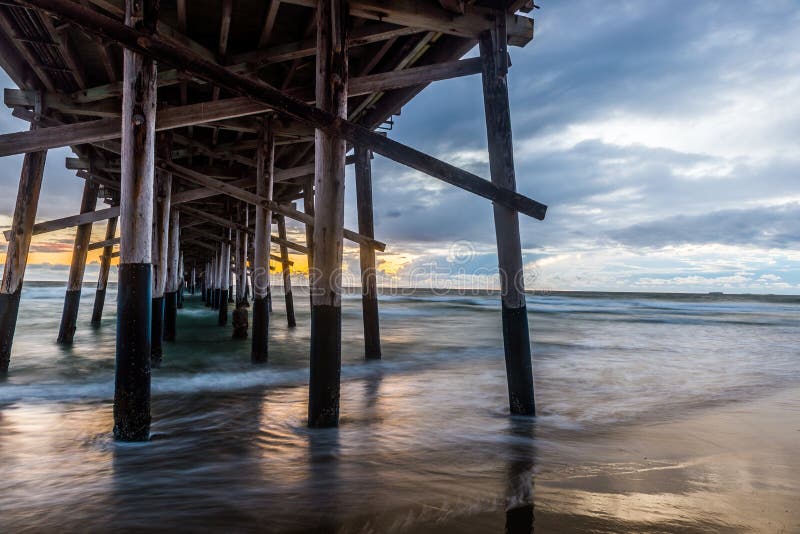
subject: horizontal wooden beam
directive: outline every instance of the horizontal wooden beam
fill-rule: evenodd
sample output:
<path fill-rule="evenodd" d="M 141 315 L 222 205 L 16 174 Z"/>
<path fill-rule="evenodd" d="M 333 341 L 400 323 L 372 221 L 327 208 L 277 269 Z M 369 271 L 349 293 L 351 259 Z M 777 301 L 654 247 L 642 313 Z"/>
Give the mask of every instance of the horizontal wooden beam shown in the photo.
<path fill-rule="evenodd" d="M 120 117 L 120 104 L 111 100 L 87 104 L 78 103 L 72 98 L 66 95 L 47 91 L 42 94 L 43 109 L 53 109 L 69 115 L 114 118 Z M 35 91 L 4 88 L 4 102 L 6 106 L 11 107 L 19 106 L 30 107 L 35 105 Z"/>
<path fill-rule="evenodd" d="M 24 4 L 43 9 L 95 35 L 112 40 L 136 52 L 180 68 L 186 72 L 206 80 L 239 95 L 247 96 L 280 113 L 324 131 L 329 135 L 343 138 L 355 145 L 362 146 L 397 162 L 483 197 L 507 208 L 541 220 L 545 217 L 546 206 L 514 191 L 496 186 L 489 181 L 332 114 L 307 104 L 283 93 L 265 82 L 255 78 L 237 74 L 215 63 L 191 54 L 173 45 L 157 34 L 146 34 L 69 0 L 19 0 Z"/>
<path fill-rule="evenodd" d="M 200 235 L 196 237 L 187 239 L 185 241 L 194 245 L 196 245 L 211 251 L 218 251 L 217 246 L 209 243 L 200 239 Z M 225 242 L 229 243 L 230 241 L 221 237 L 209 235 L 203 237 L 203 239 L 207 239 L 216 242 Z M 281 257 L 270 253 L 269 258 L 274 261 L 278 262 L 282 261 Z M 293 266 L 294 262 L 290 260 L 289 264 Z"/>
<path fill-rule="evenodd" d="M 35 224 L 33 228 L 33 235 L 37 235 L 76 226 L 95 222 L 119 216 L 120 210 L 119 206 L 113 206 L 108 208 L 52 220 Z M 8 241 L 12 235 L 9 229 L 3 233 L 5 238 Z"/>
<path fill-rule="evenodd" d="M 88 246 L 88 250 L 94 250 L 103 248 L 107 246 L 114 246 L 120 244 L 120 237 L 116 237 L 114 238 L 108 239 L 92 243 Z"/>
<path fill-rule="evenodd" d="M 0 135 L 0 156 L 32 152 L 60 147 L 115 139 L 120 137 L 120 122 L 118 118 L 105 118 L 91 121 L 55 126 L 22 132 Z M 160 131 L 225 119 L 262 113 L 268 108 L 263 104 L 246 97 L 237 97 L 226 99 L 165 109 L 157 114 L 156 130 Z"/>
<path fill-rule="evenodd" d="M 217 180 L 190 169 L 169 161 L 159 160 L 158 166 L 173 173 L 173 175 L 206 187 L 253 205 L 261 205 L 270 210 L 306 224 L 313 226 L 314 220 L 312 216 L 297 210 L 290 206 L 284 205 L 227 183 Z M 376 249 L 384 252 L 386 244 L 353 231 L 344 229 L 344 237 L 350 240 Z"/>

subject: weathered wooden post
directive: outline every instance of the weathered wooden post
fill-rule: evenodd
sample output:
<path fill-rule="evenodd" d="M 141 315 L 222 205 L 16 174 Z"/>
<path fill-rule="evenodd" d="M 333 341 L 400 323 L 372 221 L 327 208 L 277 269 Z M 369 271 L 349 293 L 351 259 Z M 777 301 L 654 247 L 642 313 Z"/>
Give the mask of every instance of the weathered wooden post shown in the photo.
<path fill-rule="evenodd" d="M 285 297 L 285 302 L 287 317 L 287 323 L 289 328 L 296 327 L 296 322 L 294 309 L 288 249 L 285 243 L 286 239 L 286 232 L 285 217 L 281 214 L 277 214 L 277 221 L 279 236 L 282 241 L 280 245 L 280 252 L 282 267 L 283 282 Z"/>
<path fill-rule="evenodd" d="M 92 227 L 92 223 L 88 223 L 78 226 L 75 237 L 67 288 L 65 296 L 57 342 L 61 344 L 72 344 L 75 333 L 83 279 L 88 249 L 90 242 Z M 84 184 L 81 206 L 81 213 L 87 213 L 95 210 L 97 202 L 97 190 L 95 184 L 91 180 L 87 180 Z"/>
<path fill-rule="evenodd" d="M 219 274 L 220 286 L 218 307 L 219 305 L 218 322 L 218 326 L 226 326 L 228 317 L 228 298 L 230 274 L 230 247 L 229 242 L 222 241 L 220 247 L 220 255 Z"/>
<path fill-rule="evenodd" d="M 213 275 L 213 261 L 210 257 L 207 263 L 206 280 L 207 278 L 207 299 L 206 306 L 211 307 L 213 302 L 213 290 L 214 286 Z"/>
<path fill-rule="evenodd" d="M 220 285 L 220 250 L 218 249 L 215 253 L 215 257 L 214 262 L 212 266 L 213 285 L 212 302 L 212 309 L 217 310 L 219 309 Z"/>
<path fill-rule="evenodd" d="M 114 434 L 117 439 L 129 441 L 140 441 L 149 439 L 150 415 L 150 381 L 152 282 L 151 254 L 156 103 L 156 61 L 125 49 L 121 133 L 122 159 L 120 220 L 121 227 L 114 413 Z M 158 0 L 125 0 L 125 24 L 151 33 L 156 33 Z"/>
<path fill-rule="evenodd" d="M 185 278 L 184 271 L 184 265 L 183 252 L 179 250 L 178 259 L 177 275 L 178 283 L 177 289 L 176 308 L 181 310 L 183 307 L 183 295 L 185 287 L 184 278 Z"/>
<path fill-rule="evenodd" d="M 96 291 L 91 321 L 91 325 L 98 327 L 101 323 L 111 262 L 111 257 L 113 250 L 113 244 L 103 247 Z M 113 239 L 116 232 L 118 217 L 113 217 L 108 220 L 105 237 L 106 241 Z"/>
<path fill-rule="evenodd" d="M 236 308 L 243 301 L 243 277 L 242 254 L 242 242 L 243 232 L 237 229 L 235 233 L 234 265 L 235 269 L 235 298 Z"/>
<path fill-rule="evenodd" d="M 312 217 L 314 216 L 314 176 L 310 176 L 305 181 L 303 187 L 303 206 L 304 212 Z M 314 271 L 313 266 L 313 235 L 314 231 L 312 225 L 305 224 L 306 244 L 307 251 L 306 256 L 307 257 L 308 281 L 309 289 L 312 285 Z M 309 304 L 313 306 L 313 294 L 309 290 Z"/>
<path fill-rule="evenodd" d="M 341 297 L 340 293 L 343 240 L 345 159 L 346 147 L 345 140 L 315 129 L 315 206 L 313 246 L 314 278 L 312 285 L 310 371 L 308 425 L 314 427 L 338 426 L 341 358 Z M 316 14 L 317 42 L 316 89 L 316 106 L 341 118 L 347 118 L 347 98 L 348 66 L 346 40 L 348 17 L 346 0 L 318 0 Z"/>
<path fill-rule="evenodd" d="M 153 267 L 152 313 L 151 324 L 151 367 L 160 368 L 163 356 L 162 342 L 164 329 L 164 300 L 167 277 L 168 264 L 172 181 L 172 173 L 162 169 L 155 173 L 153 214 L 154 220 L 153 227 L 151 259 Z M 167 134 L 158 134 L 157 150 L 159 157 L 169 159 L 171 155 L 171 141 Z"/>
<path fill-rule="evenodd" d="M 523 270 L 518 217 L 518 213 L 495 203 L 493 207 L 502 298 L 502 316 L 505 357 L 511 414 L 535 415 L 534 391 L 527 311 L 524 290 Z M 483 64 L 482 75 L 491 178 L 491 183 L 514 192 L 516 186 L 507 81 L 507 42 L 504 12 L 498 11 L 494 30 L 481 33 L 479 44 Z"/>
<path fill-rule="evenodd" d="M 364 331 L 365 355 L 366 359 L 381 359 L 381 353 L 377 287 L 376 253 L 373 247 L 361 244 L 360 249 L 360 259 L 362 294 L 362 311 Z M 355 147 L 355 177 L 357 200 L 358 228 L 359 234 L 374 238 L 371 163 L 371 155 L 369 150 L 362 147 Z"/>
<path fill-rule="evenodd" d="M 268 359 L 269 319 L 269 308 L 268 301 L 270 289 L 269 282 L 269 259 L 271 235 L 271 212 L 262 205 L 256 205 L 256 212 L 252 277 L 254 298 L 253 303 L 253 314 L 251 360 L 254 363 L 266 363 Z M 257 167 L 256 172 L 256 187 L 258 196 L 272 199 L 275 148 L 272 116 L 266 116 L 263 121 L 256 154 Z"/>
<path fill-rule="evenodd" d="M 179 286 L 179 275 L 181 254 L 179 249 L 180 233 L 180 212 L 173 209 L 170 215 L 169 227 L 168 252 L 166 266 L 166 283 L 164 297 L 164 326 L 163 337 L 165 341 L 174 342 L 176 335 L 176 322 Z"/>
<path fill-rule="evenodd" d="M 193 262 L 192 267 L 190 273 L 190 291 L 191 295 L 194 295 L 195 293 L 197 277 L 196 274 L 196 267 L 194 263 Z"/>
<path fill-rule="evenodd" d="M 8 242 L 5 264 L 0 291 L 0 377 L 6 376 L 8 370 L 24 276 L 37 209 L 47 151 L 45 150 L 25 154 L 22 167 L 14 213 L 12 219 L 11 236 Z M 41 114 L 41 105 L 36 105 L 36 112 Z M 31 123 L 31 129 L 36 129 L 35 123 Z M 41 103 L 41 95 L 36 99 Z"/>
<path fill-rule="evenodd" d="M 251 260 L 249 257 L 250 251 L 249 236 L 249 232 L 244 232 L 243 241 L 243 250 L 242 254 L 243 260 L 243 304 L 247 307 L 249 307 L 250 288 L 251 287 L 248 273 L 248 263 L 252 265 Z M 244 222 L 245 226 L 249 228 L 249 207 L 245 206 Z"/>

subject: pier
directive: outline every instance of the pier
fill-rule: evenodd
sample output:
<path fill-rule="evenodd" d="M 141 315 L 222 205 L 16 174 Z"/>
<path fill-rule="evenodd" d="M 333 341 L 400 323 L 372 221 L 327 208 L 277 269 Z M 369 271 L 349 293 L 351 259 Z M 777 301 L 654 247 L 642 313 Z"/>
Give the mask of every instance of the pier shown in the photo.
<path fill-rule="evenodd" d="M 147 441 L 150 430 L 151 375 L 169 363 L 165 344 L 182 342 L 176 319 L 185 293 L 198 294 L 216 312 L 219 327 L 250 338 L 253 365 L 268 365 L 271 312 L 270 264 L 282 275 L 288 327 L 310 329 L 308 426 L 333 427 L 339 424 L 341 356 L 341 275 L 344 242 L 356 243 L 360 250 L 365 360 L 392 356 L 381 348 L 377 270 L 379 254 L 391 246 L 375 235 L 371 160 L 378 155 L 493 203 L 500 278 L 502 322 L 510 414 L 535 416 L 534 387 L 518 216 L 544 220 L 546 206 L 517 192 L 507 83 L 514 47 L 525 46 L 534 38 L 531 1 L 399 0 L 272 0 L 264 2 L 223 0 L 215 4 L 150 0 L 5 0 L 0 3 L 0 65 L 19 87 L 4 90 L 4 103 L 31 126 L 24 131 L 0 135 L 0 156 L 24 155 L 0 290 L 0 376 L 13 373 L 12 345 L 31 236 L 75 227 L 76 231 L 60 329 L 52 334 L 64 346 L 73 343 L 76 329 L 100 327 L 112 258 L 119 257 L 114 410 L 114 436 L 121 441 Z M 429 83 L 470 75 L 483 87 L 490 176 L 483 178 L 390 138 L 389 123 Z M 84 184 L 83 199 L 74 216 L 35 222 L 47 150 L 69 146 L 76 156 L 64 162 Z M 297 322 L 291 284 L 291 252 L 307 257 L 311 313 L 309 325 Z M 100 251 L 101 262 L 90 326 L 76 323 L 88 252 Z M 354 165 L 358 228 L 344 227 L 346 165 Z M 94 223 L 106 225 L 105 239 L 90 243 Z M 303 239 L 293 240 L 287 230 L 288 219 L 302 229 Z M 478 57 L 462 58 L 477 45 Z"/>

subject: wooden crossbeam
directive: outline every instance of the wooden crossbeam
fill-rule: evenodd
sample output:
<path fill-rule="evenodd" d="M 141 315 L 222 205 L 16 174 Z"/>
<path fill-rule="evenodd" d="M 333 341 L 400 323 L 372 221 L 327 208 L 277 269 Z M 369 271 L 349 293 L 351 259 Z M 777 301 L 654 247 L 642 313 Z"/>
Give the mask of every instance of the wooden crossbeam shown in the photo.
<path fill-rule="evenodd" d="M 389 2 L 382 0 L 349 0 L 349 12 L 351 16 L 380 21 L 462 37 L 475 38 L 493 25 L 494 13 L 491 9 L 473 5 L 465 6 L 463 15 L 455 15 L 428 0 L 393 0 Z M 508 43 L 514 46 L 525 46 L 533 37 L 533 20 L 527 17 L 506 13 L 506 25 L 508 33 Z M 314 8 L 317 0 L 282 0 L 288 3 Z"/>
<path fill-rule="evenodd" d="M 53 148 L 114 139 L 120 137 L 120 119 L 107 118 L 92 121 L 42 128 L 27 132 L 22 132 L 0 135 L 0 156 L 32 152 Z M 266 109 L 265 105 L 246 97 L 236 97 L 221 100 L 165 109 L 159 113 L 156 122 L 156 130 L 160 131 L 230 118 L 263 113 Z"/>
<path fill-rule="evenodd" d="M 38 223 L 33 226 L 33 235 L 37 235 L 76 226 L 95 222 L 113 217 L 119 216 L 120 210 L 119 206 L 114 206 L 108 208 L 52 220 Z M 9 240 L 11 236 L 11 231 L 7 229 L 4 233 L 5 240 Z"/>
<path fill-rule="evenodd" d="M 253 205 L 263 205 L 271 211 L 282 214 L 297 221 L 313 226 L 314 218 L 289 206 L 273 201 L 246 190 L 212 178 L 190 169 L 169 161 L 160 160 L 157 166 L 170 172 L 174 175 L 202 186 L 214 190 Z M 367 237 L 350 230 L 344 229 L 344 237 L 357 243 L 372 247 L 381 251 L 385 250 L 385 243 Z"/>
<path fill-rule="evenodd" d="M 114 246 L 120 244 L 120 237 L 116 237 L 108 239 L 92 243 L 88 246 L 88 251 L 104 248 L 107 246 Z"/>
<path fill-rule="evenodd" d="M 235 94 L 245 95 L 285 115 L 324 131 L 330 135 L 341 137 L 355 145 L 370 148 L 374 152 L 419 171 L 483 197 L 505 207 L 541 220 L 545 216 L 546 206 L 513 191 L 499 187 L 482 178 L 322 110 L 306 104 L 281 92 L 263 81 L 232 72 L 224 67 L 195 55 L 173 45 L 157 34 L 148 34 L 122 24 L 91 9 L 68 0 L 20 0 L 23 4 L 45 10 L 84 29 L 89 33 L 113 40 L 136 52 L 181 68 L 188 73 L 225 88 Z"/>

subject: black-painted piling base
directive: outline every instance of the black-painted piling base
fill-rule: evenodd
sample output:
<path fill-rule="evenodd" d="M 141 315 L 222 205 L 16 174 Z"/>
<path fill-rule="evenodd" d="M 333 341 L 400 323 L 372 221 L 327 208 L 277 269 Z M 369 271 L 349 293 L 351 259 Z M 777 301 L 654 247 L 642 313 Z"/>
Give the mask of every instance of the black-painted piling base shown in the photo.
<path fill-rule="evenodd" d="M 176 307 L 178 309 L 182 309 L 184 305 L 184 286 L 185 285 L 181 284 L 178 291 L 177 290 Z"/>
<path fill-rule="evenodd" d="M 266 297 L 256 297 L 253 302 L 252 348 L 251 351 L 251 359 L 252 363 L 257 364 L 266 363 L 268 360 L 268 344 L 269 322 L 268 303 Z"/>
<path fill-rule="evenodd" d="M 10 357 L 18 314 L 21 290 L 21 288 L 13 293 L 0 293 L 0 377 L 7 375 L 10 362 Z"/>
<path fill-rule="evenodd" d="M 58 343 L 67 345 L 73 343 L 74 336 L 76 329 L 77 317 L 80 300 L 81 290 L 66 290 L 60 326 L 57 341 Z"/>
<path fill-rule="evenodd" d="M 232 285 L 228 287 L 228 298 L 227 303 L 231 304 L 235 302 L 234 297 L 234 288 Z"/>
<path fill-rule="evenodd" d="M 212 299 L 212 309 L 216 309 L 215 310 L 219 309 L 220 297 L 221 290 L 217 288 L 213 290 Z"/>
<path fill-rule="evenodd" d="M 96 291 L 91 320 L 91 325 L 96 327 L 101 325 L 102 317 L 106 293 L 106 289 L 97 289 Z"/>
<path fill-rule="evenodd" d="M 174 342 L 176 338 L 176 327 L 179 292 L 165 292 L 164 297 L 164 319 L 163 340 L 169 342 Z"/>
<path fill-rule="evenodd" d="M 313 305 L 311 312 L 311 336 L 308 423 L 309 427 L 333 427 L 338 426 L 341 364 L 341 308 L 337 306 L 323 305 Z"/>
<path fill-rule="evenodd" d="M 204 290 L 203 295 L 203 301 L 206 307 L 210 307 L 211 305 L 211 295 L 212 289 L 208 288 Z"/>
<path fill-rule="evenodd" d="M 381 351 L 378 306 L 377 298 L 371 296 L 363 295 L 362 300 L 363 323 L 364 329 L 365 353 L 365 359 L 381 359 L 382 356 Z"/>
<path fill-rule="evenodd" d="M 289 328 L 296 327 L 296 321 L 294 308 L 292 291 L 290 291 L 285 294 L 285 303 L 287 315 L 287 323 Z"/>
<path fill-rule="evenodd" d="M 151 368 L 160 368 L 163 356 L 162 342 L 164 322 L 164 297 L 152 298 L 151 325 Z"/>
<path fill-rule="evenodd" d="M 228 319 L 228 291 L 223 288 L 220 292 L 219 308 L 218 319 L 218 325 L 223 326 L 227 325 Z"/>
<path fill-rule="evenodd" d="M 249 320 L 247 308 L 240 304 L 239 303 L 232 313 L 232 324 L 233 328 L 232 339 L 247 339 L 248 335 L 248 324 Z"/>
<path fill-rule="evenodd" d="M 150 262 L 141 264 L 120 264 L 119 268 L 116 359 L 114 411 L 114 437 L 122 441 L 144 441 L 149 439 L 150 420 L 150 377 L 152 290 L 152 268 Z"/>
<path fill-rule="evenodd" d="M 502 306 L 502 318 L 505 356 L 509 397 L 510 410 L 513 415 L 535 415 L 534 389 L 527 312 L 526 307 L 512 309 Z"/>

